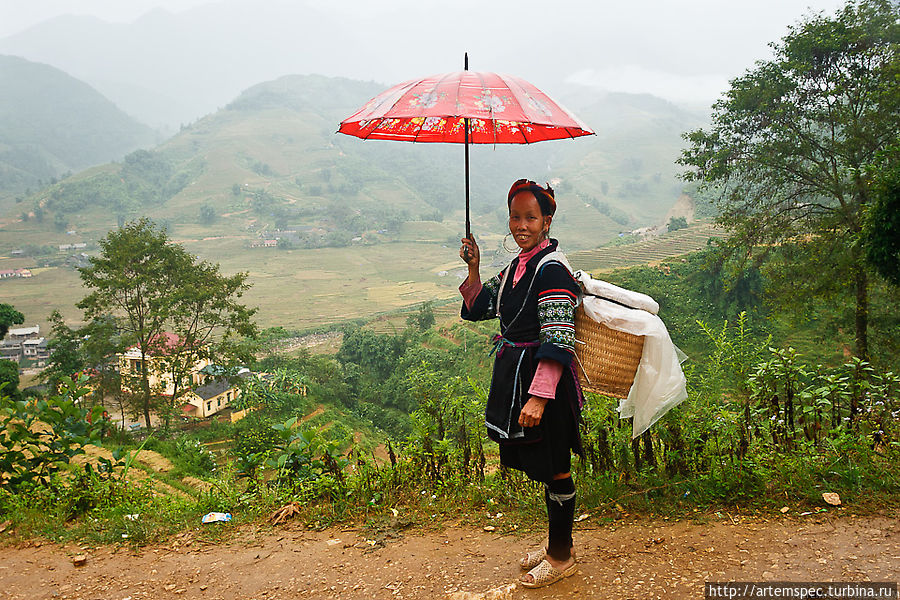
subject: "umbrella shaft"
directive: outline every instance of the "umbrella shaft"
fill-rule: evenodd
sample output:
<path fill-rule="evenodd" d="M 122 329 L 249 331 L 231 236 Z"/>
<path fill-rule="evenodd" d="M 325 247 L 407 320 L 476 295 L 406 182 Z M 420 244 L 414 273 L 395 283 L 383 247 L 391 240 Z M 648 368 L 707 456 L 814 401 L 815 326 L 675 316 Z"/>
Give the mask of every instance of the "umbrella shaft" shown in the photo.
<path fill-rule="evenodd" d="M 464 118 L 465 138 L 465 192 L 466 212 L 465 217 L 466 237 L 471 239 L 470 218 L 470 203 L 469 180 L 469 118 Z"/>

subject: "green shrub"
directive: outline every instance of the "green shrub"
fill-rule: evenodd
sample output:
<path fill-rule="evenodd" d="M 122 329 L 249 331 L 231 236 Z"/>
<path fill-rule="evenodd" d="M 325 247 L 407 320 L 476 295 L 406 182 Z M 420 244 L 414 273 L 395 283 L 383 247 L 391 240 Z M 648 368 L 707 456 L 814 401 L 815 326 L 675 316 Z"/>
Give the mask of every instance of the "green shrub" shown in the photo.
<path fill-rule="evenodd" d="M 90 391 L 83 386 L 87 381 L 87 376 L 81 376 L 77 380 L 67 377 L 62 378 L 61 394 L 44 399 L 14 400 L 0 394 L 0 473 L 3 477 L 0 484 L 13 490 L 30 483 L 48 484 L 53 475 L 68 465 L 73 457 L 84 453 L 84 445 L 98 443 L 102 429 L 102 407 L 95 407 L 91 413 L 93 424 L 88 419 L 89 411 L 80 407 L 78 401 Z"/>

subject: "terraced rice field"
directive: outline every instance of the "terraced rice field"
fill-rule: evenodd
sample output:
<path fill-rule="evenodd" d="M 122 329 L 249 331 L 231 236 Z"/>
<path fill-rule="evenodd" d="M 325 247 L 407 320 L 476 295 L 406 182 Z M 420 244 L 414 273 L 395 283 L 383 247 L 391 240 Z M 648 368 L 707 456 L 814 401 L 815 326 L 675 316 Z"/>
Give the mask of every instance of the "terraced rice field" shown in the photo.
<path fill-rule="evenodd" d="M 685 254 L 705 248 L 709 239 L 726 237 L 727 233 L 705 222 L 693 226 L 631 244 L 616 246 L 609 246 L 587 251 L 572 252 L 567 257 L 574 268 L 592 272 L 609 271 L 618 268 L 654 263 L 673 257 Z"/>
<path fill-rule="evenodd" d="M 604 247 L 592 250 L 568 253 L 569 260 L 573 267 L 594 273 L 612 270 L 618 268 L 654 263 L 705 248 L 710 238 L 718 239 L 727 236 L 725 231 L 717 229 L 708 223 L 699 223 L 686 228 L 631 244 Z M 397 334 L 406 327 L 406 319 L 411 313 L 408 309 L 402 312 L 390 312 L 375 317 L 364 328 L 382 334 Z M 440 323 L 459 319 L 459 301 L 440 301 L 440 304 L 433 307 L 436 321 Z"/>
<path fill-rule="evenodd" d="M 365 325 L 365 329 L 373 331 L 380 334 L 386 334 L 393 335 L 401 332 L 406 326 L 406 319 L 412 312 L 407 311 L 402 313 L 395 312 L 378 316 Z M 437 323 L 443 323 L 459 319 L 460 304 L 457 300 L 433 306 L 433 312 Z"/>

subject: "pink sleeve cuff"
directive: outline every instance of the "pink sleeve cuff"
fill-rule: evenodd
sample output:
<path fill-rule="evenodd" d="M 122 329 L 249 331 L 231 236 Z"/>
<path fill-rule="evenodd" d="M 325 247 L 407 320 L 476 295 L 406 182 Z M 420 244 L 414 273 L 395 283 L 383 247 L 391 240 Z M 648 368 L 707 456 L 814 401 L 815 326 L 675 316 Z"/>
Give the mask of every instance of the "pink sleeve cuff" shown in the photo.
<path fill-rule="evenodd" d="M 530 387 L 528 393 L 533 396 L 551 399 L 555 398 L 555 392 L 563 371 L 563 365 L 557 361 L 545 358 L 539 361 L 537 368 Z"/>
<path fill-rule="evenodd" d="M 480 280 L 471 284 L 467 278 L 459 287 L 459 290 L 462 296 L 467 309 L 471 309 L 472 306 L 479 293 L 481 292 L 483 285 Z"/>

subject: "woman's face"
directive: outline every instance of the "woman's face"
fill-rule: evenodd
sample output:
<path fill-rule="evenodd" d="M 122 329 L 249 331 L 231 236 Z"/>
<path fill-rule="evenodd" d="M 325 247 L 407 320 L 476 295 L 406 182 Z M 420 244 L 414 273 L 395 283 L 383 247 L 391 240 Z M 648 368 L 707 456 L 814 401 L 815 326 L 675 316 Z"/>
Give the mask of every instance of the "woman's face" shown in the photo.
<path fill-rule="evenodd" d="M 544 239 L 551 223 L 552 217 L 548 215 L 542 215 L 539 204 L 533 193 L 529 191 L 521 191 L 514 196 L 509 208 L 509 230 L 521 250 L 526 252 L 532 249 Z"/>

